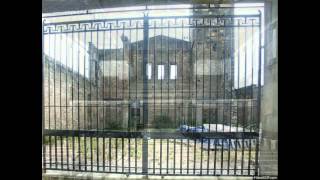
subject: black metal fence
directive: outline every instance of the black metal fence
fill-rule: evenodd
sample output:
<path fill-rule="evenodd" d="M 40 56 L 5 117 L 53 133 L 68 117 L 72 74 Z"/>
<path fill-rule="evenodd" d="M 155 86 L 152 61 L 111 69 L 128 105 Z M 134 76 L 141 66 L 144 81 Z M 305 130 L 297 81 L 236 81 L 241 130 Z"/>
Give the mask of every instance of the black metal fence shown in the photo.
<path fill-rule="evenodd" d="M 43 24 L 43 89 L 44 93 L 43 102 L 43 169 L 134 174 L 163 175 L 235 175 L 252 176 L 258 174 L 259 130 L 259 118 L 261 83 L 261 14 L 253 15 L 233 15 L 229 9 L 211 15 L 210 10 L 206 14 L 194 10 L 191 15 L 181 16 L 148 16 L 140 17 L 94 20 L 85 20 L 49 23 L 46 20 Z"/>

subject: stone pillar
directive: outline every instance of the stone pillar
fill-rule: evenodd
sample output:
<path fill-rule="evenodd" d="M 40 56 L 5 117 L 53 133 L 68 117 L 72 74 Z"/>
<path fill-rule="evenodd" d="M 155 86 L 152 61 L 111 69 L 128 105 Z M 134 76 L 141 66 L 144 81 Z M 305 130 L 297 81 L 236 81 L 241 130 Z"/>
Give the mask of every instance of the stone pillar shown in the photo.
<path fill-rule="evenodd" d="M 259 167 L 259 171 L 260 175 L 268 175 L 277 176 L 278 174 L 278 131 L 278 65 L 277 42 L 278 20 L 278 9 L 277 0 L 270 0 L 265 2 L 265 53 L 264 74 L 264 85 L 262 90 L 261 115 L 261 121 L 262 137 L 260 147 Z"/>
<path fill-rule="evenodd" d="M 217 109 L 216 113 L 217 111 L 216 118 L 217 118 L 216 121 L 217 124 L 223 124 L 224 120 L 224 109 L 222 105 L 220 104 L 218 104 L 217 107 Z"/>
<path fill-rule="evenodd" d="M 123 120 L 122 124 L 122 128 L 128 128 L 128 109 L 129 111 L 128 107 L 125 106 L 121 109 L 123 109 L 123 115 L 122 122 Z"/>
<path fill-rule="evenodd" d="M 202 122 L 202 106 L 198 104 L 197 106 L 196 104 L 196 125 L 203 125 L 201 124 Z"/>

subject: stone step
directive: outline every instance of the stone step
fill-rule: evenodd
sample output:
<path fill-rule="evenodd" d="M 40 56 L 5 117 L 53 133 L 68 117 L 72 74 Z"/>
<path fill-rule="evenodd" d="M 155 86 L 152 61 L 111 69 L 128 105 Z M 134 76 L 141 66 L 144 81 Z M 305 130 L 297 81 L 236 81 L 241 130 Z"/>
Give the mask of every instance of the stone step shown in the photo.
<path fill-rule="evenodd" d="M 278 161 L 276 161 L 268 160 L 270 161 L 260 160 L 259 163 L 260 166 L 271 168 L 273 169 L 278 167 Z"/>

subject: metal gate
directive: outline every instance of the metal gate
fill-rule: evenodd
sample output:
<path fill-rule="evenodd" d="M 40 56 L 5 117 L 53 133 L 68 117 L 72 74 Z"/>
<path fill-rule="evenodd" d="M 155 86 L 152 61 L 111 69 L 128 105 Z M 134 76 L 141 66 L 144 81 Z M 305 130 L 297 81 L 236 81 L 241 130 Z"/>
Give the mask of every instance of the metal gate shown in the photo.
<path fill-rule="evenodd" d="M 158 175 L 230 175 L 249 176 L 258 175 L 259 127 L 261 80 L 261 14 L 253 15 L 234 15 L 228 11 L 215 11 L 209 8 L 207 13 L 202 13 L 201 9 L 193 10 L 192 15 L 182 16 L 150 16 L 110 19 L 85 20 L 49 23 L 44 20 L 43 27 L 43 145 L 43 169 L 74 171 L 84 171 L 114 173 Z M 218 13 L 212 15 L 211 10 Z"/>

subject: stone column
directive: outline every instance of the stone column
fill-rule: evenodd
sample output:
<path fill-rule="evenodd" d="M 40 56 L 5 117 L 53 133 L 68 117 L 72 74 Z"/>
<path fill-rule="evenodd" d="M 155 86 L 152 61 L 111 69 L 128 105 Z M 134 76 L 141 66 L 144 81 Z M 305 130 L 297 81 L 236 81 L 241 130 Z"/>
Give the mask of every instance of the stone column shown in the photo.
<path fill-rule="evenodd" d="M 196 107 L 196 123 L 197 127 L 199 125 L 203 125 L 201 124 L 202 122 L 202 105 L 197 104 L 195 107 Z"/>
<path fill-rule="evenodd" d="M 260 146 L 259 167 L 259 171 L 260 175 L 270 175 L 277 176 L 278 174 L 278 131 L 278 63 L 277 46 L 278 16 L 278 9 L 277 0 L 270 0 L 265 2 L 265 53 L 264 74 L 264 85 L 262 90 L 262 94 L 261 121 L 262 137 Z"/>
<path fill-rule="evenodd" d="M 123 120 L 122 124 L 122 128 L 128 128 L 128 107 L 125 106 L 122 108 L 123 110 L 122 114 L 123 112 L 123 115 L 122 122 Z"/>

